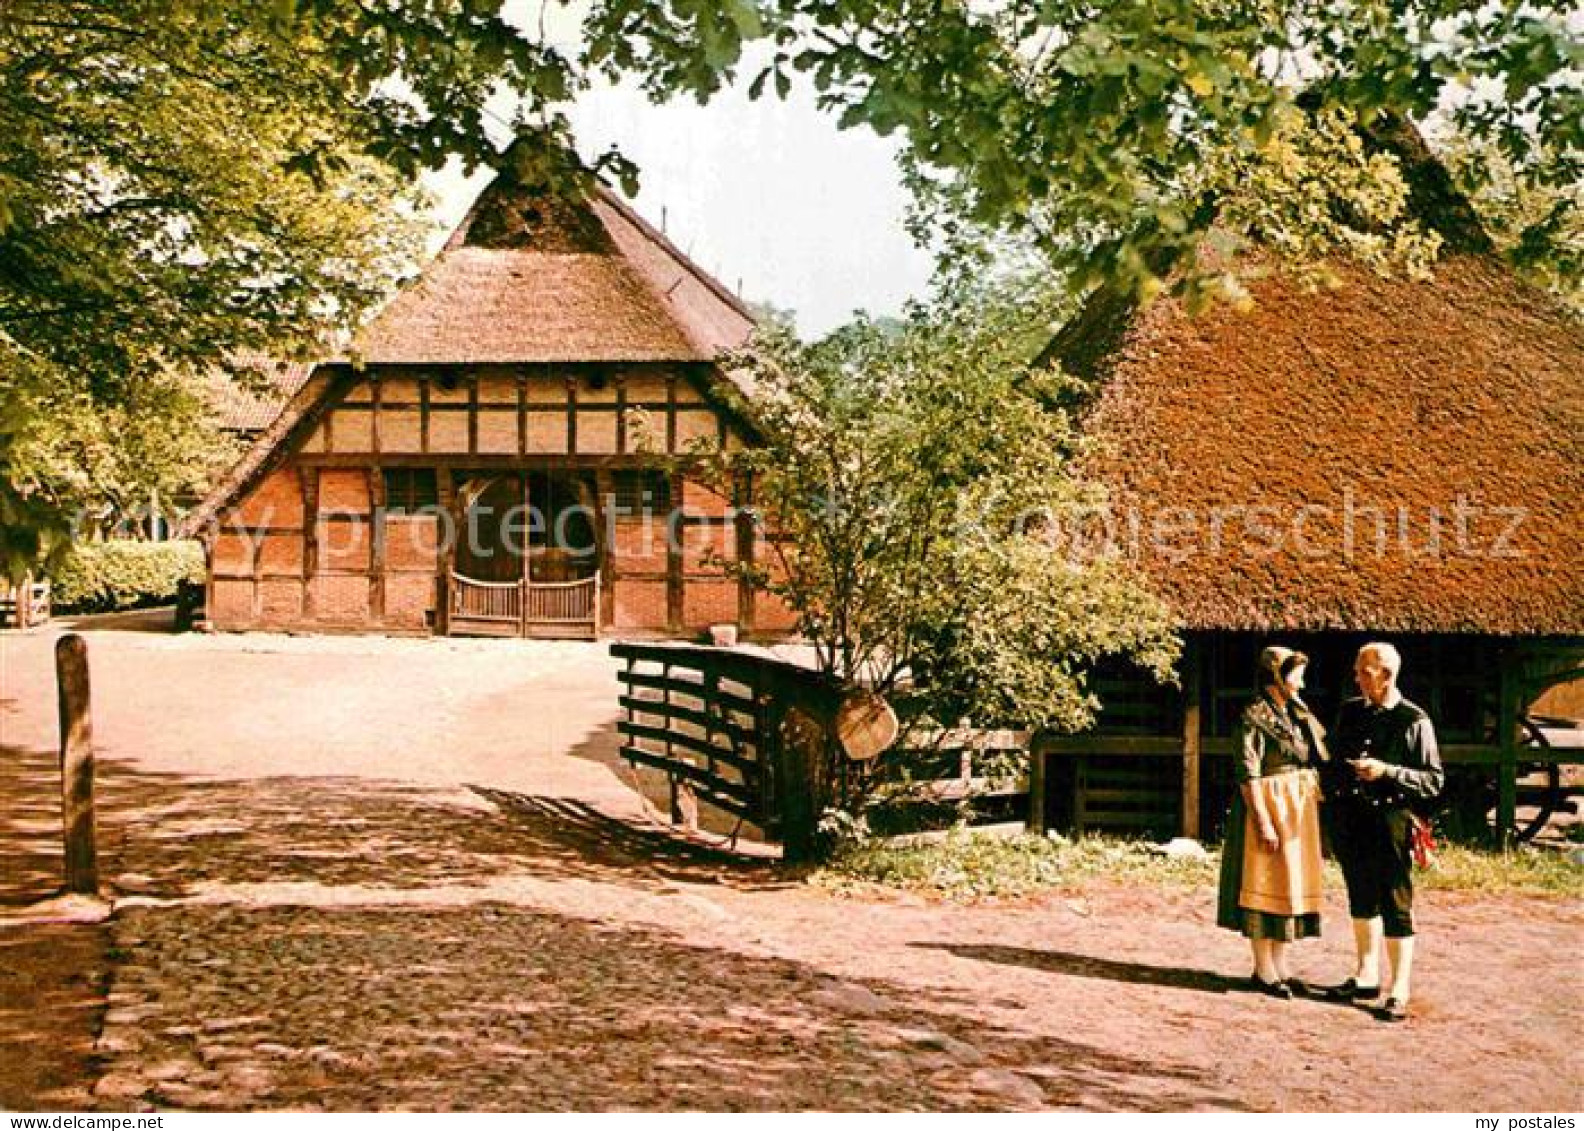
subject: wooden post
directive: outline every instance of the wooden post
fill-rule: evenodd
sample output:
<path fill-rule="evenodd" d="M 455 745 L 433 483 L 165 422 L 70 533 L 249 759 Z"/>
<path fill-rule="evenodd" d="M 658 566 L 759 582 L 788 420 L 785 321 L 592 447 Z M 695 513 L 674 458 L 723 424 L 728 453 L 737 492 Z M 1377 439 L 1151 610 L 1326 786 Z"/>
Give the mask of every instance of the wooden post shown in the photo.
<path fill-rule="evenodd" d="M 1500 754 L 1496 838 L 1499 845 L 1505 848 L 1513 843 L 1516 828 L 1517 770 L 1517 723 L 1519 690 L 1515 657 L 1509 649 L 1500 656 L 1500 689 L 1499 728 Z"/>
<path fill-rule="evenodd" d="M 795 707 L 780 713 L 780 732 L 777 736 L 777 791 L 780 810 L 783 859 L 788 863 L 802 863 L 812 861 L 816 854 L 816 831 L 819 818 L 814 791 L 810 727 L 811 717 L 804 711 Z"/>
<path fill-rule="evenodd" d="M 66 634 L 56 644 L 56 657 L 61 755 L 65 891 L 75 894 L 98 895 L 94 795 L 94 768 L 89 674 L 86 642 L 80 635 Z"/>
<path fill-rule="evenodd" d="M 1043 836 L 1047 830 L 1046 798 L 1047 764 L 1048 755 L 1041 735 L 1037 732 L 1030 736 L 1029 753 L 1028 792 L 1029 796 L 1025 827 L 1030 834 Z"/>
<path fill-rule="evenodd" d="M 1201 702 L 1202 656 L 1197 640 L 1192 636 L 1187 636 L 1184 643 L 1183 765 L 1180 828 L 1182 836 L 1197 839 L 1200 833 L 1201 765 L 1202 735 Z"/>

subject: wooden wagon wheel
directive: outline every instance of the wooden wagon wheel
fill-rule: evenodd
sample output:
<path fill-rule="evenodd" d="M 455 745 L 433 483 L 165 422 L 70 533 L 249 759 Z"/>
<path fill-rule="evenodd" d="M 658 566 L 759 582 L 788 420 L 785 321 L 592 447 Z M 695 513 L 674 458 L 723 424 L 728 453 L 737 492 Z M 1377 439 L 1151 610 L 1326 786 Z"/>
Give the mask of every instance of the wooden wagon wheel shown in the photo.
<path fill-rule="evenodd" d="M 1546 826 L 1563 801 L 1560 764 L 1553 762 L 1533 762 L 1525 764 L 1520 757 L 1518 769 L 1518 802 L 1521 807 L 1527 801 L 1537 807 L 1536 815 L 1527 823 L 1520 822 L 1515 835 L 1520 842 L 1530 841 Z M 1529 748 L 1549 749 L 1551 744 L 1536 721 L 1527 716 L 1519 718 L 1520 734 L 1520 749 Z M 1487 823 L 1493 835 L 1499 837 L 1501 832 L 1496 826 L 1496 816 L 1493 809 L 1487 811 Z M 1524 785 L 1524 781 L 1538 776 L 1542 780 L 1537 784 Z"/>
<path fill-rule="evenodd" d="M 1479 831 L 1498 841 L 1502 832 L 1497 826 L 1498 783 L 1490 776 L 1488 766 L 1462 768 L 1457 780 L 1448 783 L 1451 796 L 1451 817 L 1455 832 Z M 1519 821 L 1515 836 L 1520 843 L 1530 841 L 1544 829 L 1565 798 L 1561 782 L 1561 767 L 1556 762 L 1525 762 L 1520 755 L 1518 766 L 1518 805 L 1535 807 L 1536 813 L 1529 821 Z M 1519 748 L 1549 749 L 1551 744 L 1536 721 L 1528 716 L 1520 716 L 1518 723 L 1520 729 Z M 1499 742 L 1499 736 L 1491 732 L 1486 741 Z M 1537 777 L 1540 781 L 1524 784 L 1526 780 Z"/>

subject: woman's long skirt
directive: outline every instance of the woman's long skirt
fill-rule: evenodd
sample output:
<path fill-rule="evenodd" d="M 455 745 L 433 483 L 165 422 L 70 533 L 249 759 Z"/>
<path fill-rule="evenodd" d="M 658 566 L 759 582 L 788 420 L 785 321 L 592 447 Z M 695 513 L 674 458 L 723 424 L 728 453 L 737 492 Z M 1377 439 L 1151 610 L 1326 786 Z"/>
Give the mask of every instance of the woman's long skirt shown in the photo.
<path fill-rule="evenodd" d="M 1241 787 L 1235 792 L 1223 843 L 1216 924 L 1251 938 L 1290 941 L 1320 935 L 1319 911 L 1322 893 L 1322 865 L 1318 806 L 1319 786 L 1313 771 L 1301 770 L 1253 780 L 1249 785 L 1262 791 L 1266 810 L 1278 828 L 1281 844 L 1276 852 L 1266 851 L 1258 842 L 1253 816 L 1243 798 Z"/>

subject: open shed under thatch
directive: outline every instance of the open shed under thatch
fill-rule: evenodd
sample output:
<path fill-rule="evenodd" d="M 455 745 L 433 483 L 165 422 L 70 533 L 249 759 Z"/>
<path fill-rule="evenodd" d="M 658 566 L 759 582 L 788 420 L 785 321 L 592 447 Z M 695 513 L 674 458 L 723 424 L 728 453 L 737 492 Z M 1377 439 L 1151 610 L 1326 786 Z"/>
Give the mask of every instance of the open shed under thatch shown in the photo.
<path fill-rule="evenodd" d="M 1253 304 L 1246 311 L 1221 302 L 1196 315 L 1170 296 L 1143 306 L 1112 292 L 1097 292 L 1045 353 L 1088 381 L 1087 430 L 1099 445 L 1088 470 L 1109 488 L 1110 507 L 1081 531 L 1089 547 L 1097 536 L 1132 561 L 1175 613 L 1187 639 L 1182 691 L 1154 687 L 1131 671 L 1104 672 L 1099 690 L 1107 704 L 1096 732 L 1051 744 L 1075 763 L 1049 802 L 1072 823 L 1198 832 L 1218 819 L 1223 762 L 1207 761 L 1202 791 L 1200 757 L 1225 753 L 1238 705 L 1248 697 L 1253 658 L 1267 641 L 1291 644 L 1311 654 L 1311 699 L 1324 714 L 1351 692 L 1351 653 L 1367 639 L 1391 639 L 1405 655 L 1404 687 L 1435 716 L 1456 760 L 1512 763 L 1516 715 L 1548 686 L 1584 668 L 1584 329 L 1552 297 L 1520 281 L 1469 228 L 1472 211 L 1447 204 L 1449 187 L 1413 134 L 1404 155 L 1417 213 L 1445 231 L 1448 248 L 1427 280 L 1337 266 L 1338 286 L 1320 288 L 1261 254 L 1245 262 Z M 1517 790 L 1506 773 L 1503 820 L 1509 824 Z"/>

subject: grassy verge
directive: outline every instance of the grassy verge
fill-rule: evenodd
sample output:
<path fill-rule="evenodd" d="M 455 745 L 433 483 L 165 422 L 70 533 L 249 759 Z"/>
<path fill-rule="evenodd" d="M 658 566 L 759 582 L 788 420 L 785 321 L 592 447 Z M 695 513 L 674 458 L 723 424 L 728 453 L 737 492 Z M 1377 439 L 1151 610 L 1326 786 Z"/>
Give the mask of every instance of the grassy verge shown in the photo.
<path fill-rule="evenodd" d="M 1166 857 L 1153 852 L 1143 843 L 1103 837 L 1087 837 L 1077 840 L 991 836 L 956 829 L 942 841 L 914 846 L 870 840 L 844 849 L 811 876 L 810 882 L 827 890 L 850 893 L 877 886 L 957 901 L 1024 897 L 1047 891 L 1072 891 L 1097 881 L 1170 888 L 1214 888 L 1219 864 L 1218 854 L 1199 859 Z M 1491 894 L 1584 896 L 1584 869 L 1561 852 L 1526 850 L 1505 854 L 1448 845 L 1440 851 L 1435 867 L 1420 874 L 1420 883 L 1431 889 Z M 1342 880 L 1333 863 L 1327 862 L 1327 885 L 1340 888 Z"/>

